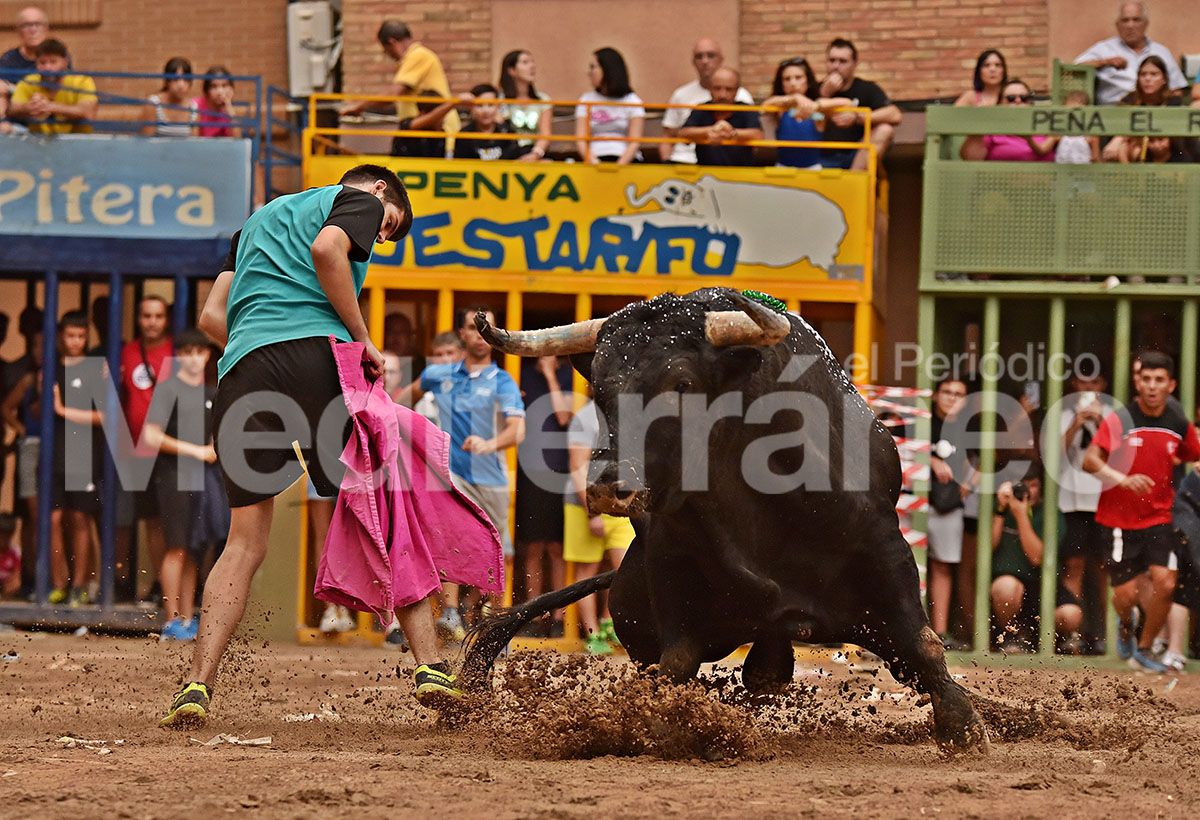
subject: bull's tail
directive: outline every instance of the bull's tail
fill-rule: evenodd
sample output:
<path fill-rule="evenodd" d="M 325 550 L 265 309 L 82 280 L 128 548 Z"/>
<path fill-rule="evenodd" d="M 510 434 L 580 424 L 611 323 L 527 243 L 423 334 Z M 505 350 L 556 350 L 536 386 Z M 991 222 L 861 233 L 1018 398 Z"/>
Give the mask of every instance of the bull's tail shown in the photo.
<path fill-rule="evenodd" d="M 482 686 L 497 656 L 522 628 L 536 618 L 563 607 L 611 586 L 617 570 L 612 570 L 577 582 L 564 588 L 546 593 L 517 606 L 496 611 L 480 620 L 469 632 L 464 646 L 466 653 L 459 679 L 464 688 L 476 688 Z"/>

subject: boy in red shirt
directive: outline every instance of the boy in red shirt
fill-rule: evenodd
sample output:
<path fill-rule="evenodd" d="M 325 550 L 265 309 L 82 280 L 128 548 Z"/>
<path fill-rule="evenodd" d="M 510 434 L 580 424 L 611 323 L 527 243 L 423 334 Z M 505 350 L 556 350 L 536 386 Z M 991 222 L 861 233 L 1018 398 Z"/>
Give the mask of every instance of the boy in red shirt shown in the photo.
<path fill-rule="evenodd" d="M 1173 360 L 1167 355 L 1153 350 L 1140 356 L 1141 368 L 1135 377 L 1136 400 L 1106 416 L 1085 454 L 1083 468 L 1100 478 L 1103 485 L 1095 520 L 1107 530 L 1113 548 L 1109 565 L 1114 606 L 1122 622 L 1117 652 L 1135 668 L 1159 673 L 1169 669 L 1151 655 L 1150 646 L 1167 619 L 1176 580 L 1176 550 L 1181 545 L 1172 525 L 1172 510 L 1175 494 L 1173 470 L 1181 462 L 1200 459 L 1200 438 L 1195 427 L 1169 399 L 1176 386 Z M 1139 602 L 1145 622 L 1138 637 L 1134 608 Z"/>

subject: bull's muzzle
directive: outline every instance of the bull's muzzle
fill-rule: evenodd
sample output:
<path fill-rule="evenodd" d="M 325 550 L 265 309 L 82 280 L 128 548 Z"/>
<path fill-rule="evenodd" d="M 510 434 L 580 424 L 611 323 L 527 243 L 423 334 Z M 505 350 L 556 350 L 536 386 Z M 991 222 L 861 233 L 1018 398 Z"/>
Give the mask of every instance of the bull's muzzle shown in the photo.
<path fill-rule="evenodd" d="M 622 480 L 589 484 L 587 491 L 588 510 L 592 514 L 606 514 L 621 517 L 636 517 L 645 513 L 648 507 L 649 493 L 647 489 L 631 489 Z"/>

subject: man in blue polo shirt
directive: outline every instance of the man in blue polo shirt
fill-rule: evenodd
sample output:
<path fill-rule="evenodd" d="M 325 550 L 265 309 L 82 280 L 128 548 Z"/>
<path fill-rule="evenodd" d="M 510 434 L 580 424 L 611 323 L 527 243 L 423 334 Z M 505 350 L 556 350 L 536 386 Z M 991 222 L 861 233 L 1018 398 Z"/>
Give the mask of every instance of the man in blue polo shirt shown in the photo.
<path fill-rule="evenodd" d="M 213 409 L 214 442 L 231 508 L 228 543 L 206 582 L 201 620 L 189 677 L 160 724 L 179 729 L 204 723 L 209 713 L 212 686 L 223 653 L 244 612 L 252 578 L 265 557 L 275 497 L 299 478 L 304 470 L 291 442 L 297 442 L 320 496 L 336 495 L 344 469 L 339 460 L 351 428 L 329 339 L 363 342 L 369 374 L 377 378 L 383 371 L 384 357 L 370 339 L 358 300 L 375 243 L 401 240 L 412 226 L 412 210 L 405 187 L 392 171 L 377 165 L 360 165 L 345 173 L 339 183 L 277 198 L 254 213 L 236 235 L 199 320 L 200 329 L 225 349 L 218 365 L 218 388 Z M 424 600 L 395 611 L 416 655 L 415 694 L 421 702 L 432 706 L 460 695 L 448 666 L 437 659 L 440 652 L 429 605 Z"/>
<path fill-rule="evenodd" d="M 419 400 L 425 392 L 433 395 L 437 404 L 440 425 L 451 437 L 450 469 L 456 485 L 485 511 L 499 532 L 506 557 L 513 555 L 508 523 L 509 483 L 503 451 L 519 445 L 525 434 L 525 408 L 519 389 L 512 377 L 492 361 L 492 349 L 474 327 L 475 312 L 483 310 L 493 322 L 494 314 L 486 308 L 470 308 L 462 313 L 458 333 L 465 350 L 465 360 L 453 363 L 427 366 L 418 383 L 411 387 L 412 401 Z M 460 594 L 457 585 L 445 584 L 443 591 L 443 611 L 437 623 L 438 632 L 447 640 L 463 640 L 465 633 L 458 607 Z"/>

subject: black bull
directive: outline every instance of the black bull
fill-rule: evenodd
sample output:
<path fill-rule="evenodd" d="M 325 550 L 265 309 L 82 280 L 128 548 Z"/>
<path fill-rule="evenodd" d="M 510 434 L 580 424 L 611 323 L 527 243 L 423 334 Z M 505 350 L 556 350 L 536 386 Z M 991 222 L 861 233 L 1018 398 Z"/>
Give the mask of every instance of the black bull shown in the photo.
<path fill-rule="evenodd" d="M 742 669 L 743 684 L 753 692 L 784 684 L 793 677 L 793 641 L 854 643 L 880 655 L 898 679 L 931 696 L 937 742 L 949 748 L 987 747 L 986 732 L 965 691 L 948 674 L 941 642 L 929 626 L 920 601 L 917 569 L 894 512 L 902 478 L 895 443 L 846 379 L 821 337 L 809 326 L 728 289 L 707 289 L 680 296 L 670 294 L 628 306 L 607 319 L 542 331 L 510 333 L 490 327 L 481 313 L 476 325 L 495 348 L 525 355 L 566 354 L 592 385 L 598 410 L 608 423 L 610 440 L 598 442 L 588 492 L 591 510 L 631 515 L 637 534 L 619 569 L 544 595 L 484 620 L 473 634 L 462 674 L 468 685 L 480 685 L 500 649 L 530 620 L 608 586 L 614 629 L 632 660 L 680 682 L 694 677 L 703 662 L 717 661 L 745 643 L 751 646 Z M 769 394 L 787 394 L 780 410 L 758 419 L 740 413 L 717 420 L 706 440 L 689 440 L 679 416 L 653 422 L 643 455 L 616 452 L 626 395 L 646 401 L 663 395 L 707 403 L 740 390 L 742 408 Z M 804 486 L 764 492 L 762 482 L 746 479 L 757 463 L 775 475 L 805 474 Z M 693 491 L 683 480 L 684 464 L 699 452 L 708 456 L 707 486 Z M 828 429 L 814 422 L 813 415 L 828 417 Z M 804 413 L 815 402 L 822 413 Z M 767 455 L 742 460 L 747 452 Z M 767 435 L 774 446 L 761 448 Z"/>

